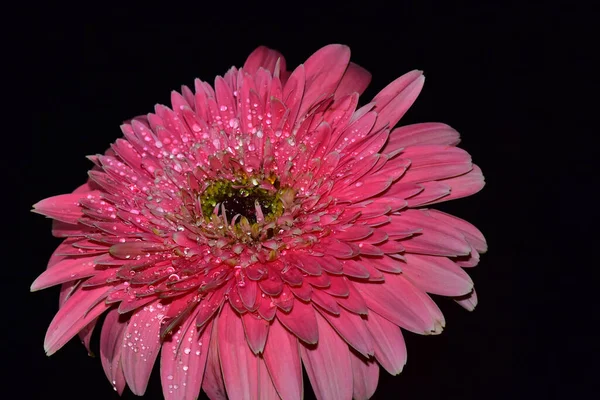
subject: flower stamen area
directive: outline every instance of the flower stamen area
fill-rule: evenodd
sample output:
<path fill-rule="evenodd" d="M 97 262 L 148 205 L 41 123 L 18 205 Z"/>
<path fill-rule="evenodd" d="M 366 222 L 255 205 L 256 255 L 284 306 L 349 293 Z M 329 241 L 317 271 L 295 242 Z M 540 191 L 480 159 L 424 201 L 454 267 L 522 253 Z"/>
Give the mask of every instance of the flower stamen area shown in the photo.
<path fill-rule="evenodd" d="M 283 207 L 280 197 L 280 193 L 266 190 L 250 182 L 257 182 L 257 179 L 249 179 L 249 184 L 242 181 L 235 181 L 223 180 L 212 182 L 204 191 L 200 197 L 201 201 L 203 214 L 208 221 L 211 214 L 215 214 L 220 215 L 224 210 L 228 216 L 239 216 L 247 219 L 249 223 L 263 222 L 268 222 L 283 214 Z"/>

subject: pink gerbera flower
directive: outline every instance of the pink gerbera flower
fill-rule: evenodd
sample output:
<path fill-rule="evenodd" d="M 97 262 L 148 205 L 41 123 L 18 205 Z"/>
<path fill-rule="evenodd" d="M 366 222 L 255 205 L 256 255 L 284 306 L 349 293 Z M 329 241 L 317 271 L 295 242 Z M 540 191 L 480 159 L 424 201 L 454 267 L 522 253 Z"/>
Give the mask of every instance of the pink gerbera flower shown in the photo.
<path fill-rule="evenodd" d="M 212 86 L 196 79 L 194 92 L 187 87 L 172 94 L 172 109 L 158 105 L 152 113 L 122 125 L 123 134 L 104 155 L 89 157 L 96 165 L 89 173 L 90 180 L 72 193 L 51 197 L 35 204 L 34 211 L 54 219 L 53 234 L 64 239 L 31 289 L 38 290 L 62 283 L 60 309 L 48 328 L 44 347 L 49 356 L 78 334 L 87 347 L 98 318 L 105 313 L 100 338 L 100 356 L 107 378 L 120 394 L 127 384 L 137 396 L 145 392 L 153 365 L 159 354 L 163 392 L 166 399 L 195 399 L 202 388 L 211 399 L 300 399 L 303 395 L 302 364 L 319 399 L 369 399 L 378 384 L 379 364 L 392 375 L 400 373 L 407 359 L 401 328 L 420 334 L 439 334 L 445 325 L 443 314 L 426 292 L 453 297 L 469 311 L 478 303 L 471 280 L 461 267 L 474 267 L 487 246 L 483 235 L 468 222 L 427 207 L 433 204 L 474 194 L 484 186 L 483 175 L 466 152 L 458 148 L 459 134 L 447 125 L 431 122 L 392 129 L 416 99 L 425 81 L 421 71 L 412 71 L 395 80 L 367 104 L 357 109 L 359 97 L 370 81 L 370 73 L 349 61 L 350 49 L 341 45 L 328 45 L 290 73 L 280 53 L 260 46 L 240 69 L 232 68 Z"/>

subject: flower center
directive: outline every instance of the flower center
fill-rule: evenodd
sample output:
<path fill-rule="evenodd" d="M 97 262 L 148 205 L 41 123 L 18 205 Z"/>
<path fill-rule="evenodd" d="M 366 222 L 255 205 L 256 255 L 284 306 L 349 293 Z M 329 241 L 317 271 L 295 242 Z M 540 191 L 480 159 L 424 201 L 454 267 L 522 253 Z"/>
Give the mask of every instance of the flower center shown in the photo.
<path fill-rule="evenodd" d="M 238 215 L 247 219 L 249 223 L 253 224 L 257 222 L 268 222 L 283 214 L 283 205 L 280 197 L 280 193 L 267 190 L 258 186 L 241 181 L 220 180 L 211 183 L 204 191 L 200 197 L 204 216 L 208 219 L 213 214 L 222 215 L 224 211 L 228 218 L 233 218 Z"/>

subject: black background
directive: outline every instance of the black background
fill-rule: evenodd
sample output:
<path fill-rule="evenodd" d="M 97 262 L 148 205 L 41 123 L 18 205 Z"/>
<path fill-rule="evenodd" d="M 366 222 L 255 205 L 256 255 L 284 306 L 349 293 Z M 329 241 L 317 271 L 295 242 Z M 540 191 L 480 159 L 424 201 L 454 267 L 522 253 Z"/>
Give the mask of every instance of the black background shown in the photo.
<path fill-rule="evenodd" d="M 20 390 L 19 398 L 117 399 L 104 375 L 98 358 L 90 359 L 76 338 L 49 359 L 42 348 L 45 331 L 57 308 L 58 288 L 29 294 L 29 284 L 41 273 L 58 240 L 50 236 L 50 221 L 29 212 L 32 204 L 48 196 L 69 192 L 84 181 L 91 164 L 84 156 L 103 152 L 120 134 L 119 126 L 123 120 L 152 111 L 154 103 L 169 104 L 170 92 L 198 77 L 209 82 L 233 65 L 241 66 L 249 53 L 261 43 L 283 52 L 290 70 L 327 43 L 344 43 L 351 47 L 353 60 L 374 74 L 364 98 L 369 99 L 396 77 L 414 68 L 425 70 L 425 90 L 400 124 L 435 121 L 448 123 L 462 134 L 462 146 L 482 168 L 488 185 L 479 194 L 438 207 L 474 223 L 486 236 L 490 249 L 472 273 L 481 302 L 472 314 L 443 298 L 437 299 L 448 323 L 443 335 L 427 338 L 407 333 L 408 362 L 403 373 L 395 378 L 382 371 L 375 399 L 491 399 L 512 397 L 573 398 L 586 394 L 586 384 L 596 373 L 594 357 L 598 345 L 580 345 L 596 336 L 593 329 L 598 312 L 584 310 L 597 301 L 591 292 L 584 291 L 582 282 L 597 264 L 589 260 L 587 241 L 598 210 L 586 206 L 596 181 L 591 136 L 598 131 L 584 124 L 582 116 L 594 112 L 597 96 L 585 97 L 595 74 L 591 64 L 593 22 L 585 18 L 592 13 L 576 4 L 524 4 L 506 2 L 435 4 L 426 2 L 389 6 L 368 1 L 335 6 L 322 4 L 245 2 L 243 7 L 233 3 L 209 6 L 198 1 L 194 9 L 179 1 L 129 10 L 89 5 L 87 10 L 56 5 L 26 10 L 5 37 L 15 56 L 5 56 L 16 70 L 4 83 L 18 86 L 4 93 L 23 118 L 5 110 L 4 175 L 16 205 L 10 207 L 4 266 L 6 298 L 1 305 L 9 311 L 2 334 L 3 352 L 10 374 L 2 374 L 8 391 Z M 145 399 L 162 398 L 158 374 L 153 375 Z M 311 389 L 305 384 L 306 398 L 314 398 Z M 136 398 L 126 389 L 125 399 Z"/>

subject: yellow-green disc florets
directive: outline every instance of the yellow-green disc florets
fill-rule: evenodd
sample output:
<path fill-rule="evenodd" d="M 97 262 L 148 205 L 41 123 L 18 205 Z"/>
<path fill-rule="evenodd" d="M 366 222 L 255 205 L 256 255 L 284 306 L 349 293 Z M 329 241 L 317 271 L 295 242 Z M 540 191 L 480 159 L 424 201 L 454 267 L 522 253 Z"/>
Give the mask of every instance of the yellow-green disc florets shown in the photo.
<path fill-rule="evenodd" d="M 203 192 L 200 197 L 203 214 L 208 221 L 215 212 L 215 208 L 218 206 L 216 210 L 217 214 L 221 214 L 223 207 L 229 218 L 231 218 L 238 214 L 247 218 L 250 223 L 254 223 L 261 219 L 265 222 L 271 221 L 283 214 L 284 208 L 281 197 L 286 190 L 279 190 L 273 191 L 262 188 L 256 184 L 257 180 L 250 177 L 234 181 L 224 180 L 213 181 Z M 262 215 L 256 215 L 262 213 Z"/>

